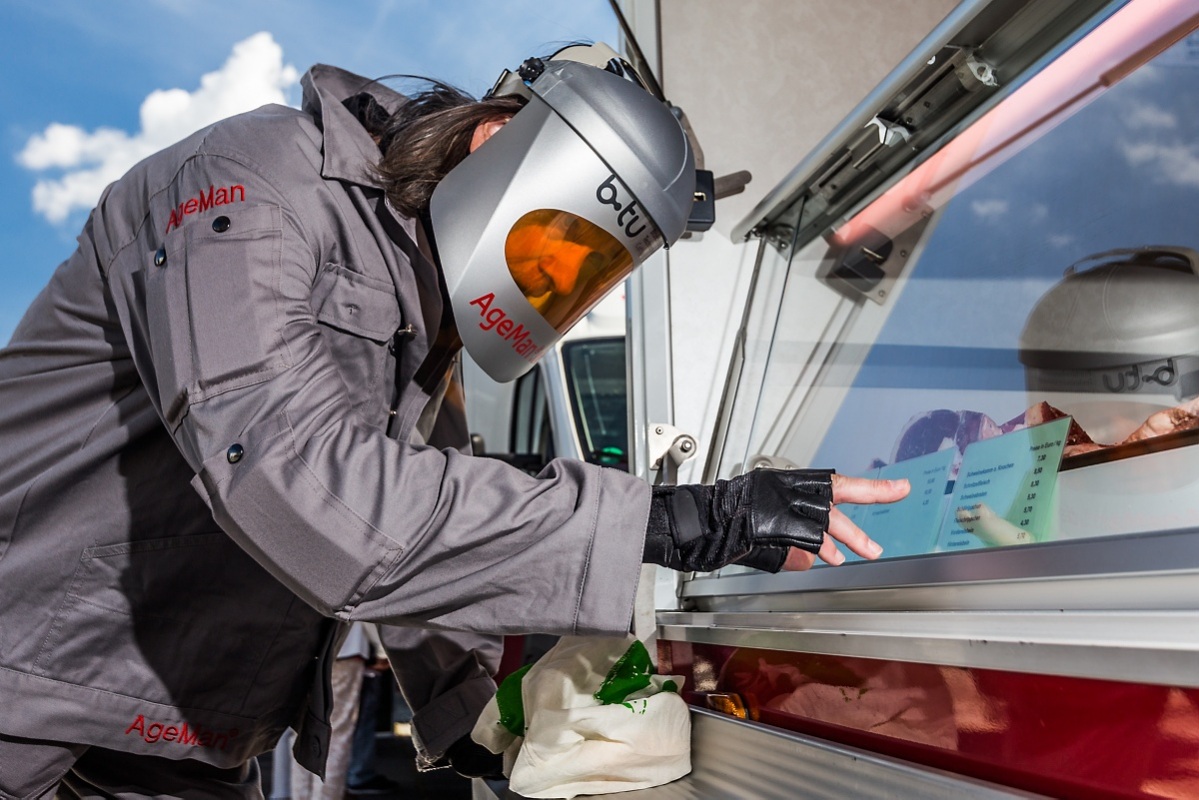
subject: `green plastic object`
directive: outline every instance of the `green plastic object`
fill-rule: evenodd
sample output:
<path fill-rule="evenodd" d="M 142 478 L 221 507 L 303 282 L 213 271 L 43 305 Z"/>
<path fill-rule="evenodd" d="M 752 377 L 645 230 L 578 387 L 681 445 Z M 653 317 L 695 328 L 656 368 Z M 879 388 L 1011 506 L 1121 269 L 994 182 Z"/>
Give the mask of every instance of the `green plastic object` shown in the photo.
<path fill-rule="evenodd" d="M 626 701 L 629 696 L 648 687 L 654 670 L 649 654 L 643 642 L 635 640 L 611 668 L 599 688 L 593 695 L 603 705 L 622 704 L 637 712 L 633 705 Z M 533 665 L 526 665 L 507 676 L 498 687 L 496 697 L 500 724 L 513 735 L 525 736 L 525 714 L 523 706 L 522 683 L 525 675 Z M 673 681 L 667 680 L 661 687 L 663 691 L 677 692 L 678 688 Z M 645 713 L 645 705 L 643 700 L 640 713 Z"/>
<path fill-rule="evenodd" d="M 653 668 L 648 652 L 641 640 L 635 640 L 612 667 L 594 696 L 600 703 L 606 705 L 624 702 L 627 696 L 648 686 Z"/>
<path fill-rule="evenodd" d="M 528 664 L 508 675 L 497 688 L 496 698 L 500 724 L 512 734 L 523 737 L 525 732 L 525 718 L 522 694 L 522 679 L 532 665 Z"/>

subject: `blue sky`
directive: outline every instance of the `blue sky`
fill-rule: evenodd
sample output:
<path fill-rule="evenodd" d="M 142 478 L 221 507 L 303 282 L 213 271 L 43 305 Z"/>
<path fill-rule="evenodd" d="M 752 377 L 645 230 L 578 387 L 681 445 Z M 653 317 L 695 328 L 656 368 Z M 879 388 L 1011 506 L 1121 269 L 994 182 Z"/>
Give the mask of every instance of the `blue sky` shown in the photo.
<path fill-rule="evenodd" d="M 106 0 L 99 2 L 56 0 L 5 0 L 0 12 L 0 149 L 0 253 L 0 344 L 7 342 L 22 313 L 59 263 L 70 254 L 98 187 L 125 161 L 174 138 L 181 127 L 206 125 L 208 116 L 237 112 L 238 105 L 280 99 L 295 106 L 299 100 L 298 75 L 314 63 L 332 63 L 370 77 L 407 72 L 441 78 L 477 95 L 489 88 L 499 70 L 573 40 L 600 40 L 616 46 L 618 25 L 607 0 L 574 0 L 551 3 L 526 0 L 381 0 L 372 3 L 301 0 L 182 2 L 178 0 Z"/>

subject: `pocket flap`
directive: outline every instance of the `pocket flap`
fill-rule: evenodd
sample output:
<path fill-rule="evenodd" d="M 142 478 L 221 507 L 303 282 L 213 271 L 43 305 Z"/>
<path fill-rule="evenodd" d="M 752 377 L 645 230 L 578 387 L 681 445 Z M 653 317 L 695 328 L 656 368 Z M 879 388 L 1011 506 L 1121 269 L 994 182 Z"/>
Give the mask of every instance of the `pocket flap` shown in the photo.
<path fill-rule="evenodd" d="M 390 339 L 399 328 L 402 317 L 393 286 L 337 265 L 327 265 L 317 278 L 312 295 L 313 308 L 318 320 L 335 328 L 382 343 Z"/>

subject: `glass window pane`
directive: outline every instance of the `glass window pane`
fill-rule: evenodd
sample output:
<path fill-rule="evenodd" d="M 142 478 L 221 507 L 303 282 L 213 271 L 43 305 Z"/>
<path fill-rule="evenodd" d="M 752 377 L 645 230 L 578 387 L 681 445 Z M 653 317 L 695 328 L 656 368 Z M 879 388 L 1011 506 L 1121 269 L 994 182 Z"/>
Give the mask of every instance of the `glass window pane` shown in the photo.
<path fill-rule="evenodd" d="M 628 413 L 624 338 L 611 338 L 571 342 L 562 347 L 572 408 L 584 458 L 590 462 L 624 469 L 628 469 Z"/>
<path fill-rule="evenodd" d="M 1154 3 L 1132 2 L 840 226 L 798 251 L 787 265 L 781 299 L 754 298 L 772 324 L 763 340 L 747 344 L 748 360 L 766 360 L 760 387 L 749 393 L 755 406 L 747 448 L 724 457 L 742 467 L 758 463 L 830 466 L 844 473 L 912 479 L 913 495 L 897 507 L 845 508 L 895 556 L 1191 527 L 1199 515 L 1199 366 L 1199 97 L 1199 36 L 1155 15 Z M 901 270 L 894 285 L 879 283 L 880 264 Z"/>

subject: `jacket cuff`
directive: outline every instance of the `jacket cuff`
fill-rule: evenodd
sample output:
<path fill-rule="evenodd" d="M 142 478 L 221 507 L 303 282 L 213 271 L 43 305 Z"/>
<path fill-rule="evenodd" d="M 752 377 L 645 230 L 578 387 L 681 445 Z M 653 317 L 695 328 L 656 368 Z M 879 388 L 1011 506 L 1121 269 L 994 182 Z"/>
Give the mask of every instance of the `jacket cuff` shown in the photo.
<path fill-rule="evenodd" d="M 614 469 L 593 467 L 601 472 L 601 484 L 586 561 L 584 577 L 578 596 L 574 634 L 579 635 L 626 635 L 631 628 L 650 511 L 651 488 L 643 479 Z"/>
<path fill-rule="evenodd" d="M 462 683 L 434 699 L 414 715 L 411 722 L 413 743 L 417 752 L 417 769 L 424 770 L 446 765 L 440 762 L 448 748 L 461 737 L 469 735 L 484 707 L 495 694 L 495 683 L 485 675 Z"/>

